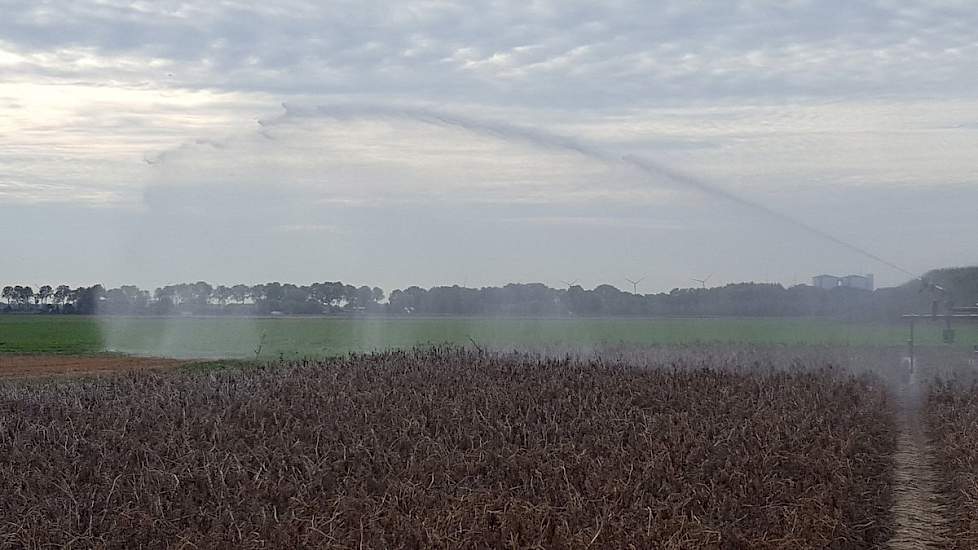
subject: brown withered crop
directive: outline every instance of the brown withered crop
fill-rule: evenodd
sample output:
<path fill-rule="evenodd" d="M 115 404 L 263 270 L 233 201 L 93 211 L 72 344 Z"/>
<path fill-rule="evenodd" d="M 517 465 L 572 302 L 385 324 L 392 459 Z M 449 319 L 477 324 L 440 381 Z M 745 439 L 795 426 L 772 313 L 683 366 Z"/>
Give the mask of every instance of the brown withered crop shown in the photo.
<path fill-rule="evenodd" d="M 934 444 L 936 458 L 945 481 L 948 514 L 953 523 L 951 530 L 953 534 L 954 548 L 965 549 L 978 548 L 978 385 L 972 376 L 957 377 L 932 384 L 926 404 L 926 419 Z"/>
<path fill-rule="evenodd" d="M 478 548 L 871 548 L 883 545 L 889 532 L 890 469 L 894 438 L 890 404 L 879 382 L 829 368 L 815 355 L 797 360 L 791 369 L 775 369 L 763 361 L 714 357 L 715 369 L 703 354 L 685 360 L 680 352 L 653 369 L 623 360 L 553 359 L 432 348 L 271 367 L 207 372 L 139 373 L 86 380 L 0 382 L 0 548 L 80 547 L 111 548 Z"/>

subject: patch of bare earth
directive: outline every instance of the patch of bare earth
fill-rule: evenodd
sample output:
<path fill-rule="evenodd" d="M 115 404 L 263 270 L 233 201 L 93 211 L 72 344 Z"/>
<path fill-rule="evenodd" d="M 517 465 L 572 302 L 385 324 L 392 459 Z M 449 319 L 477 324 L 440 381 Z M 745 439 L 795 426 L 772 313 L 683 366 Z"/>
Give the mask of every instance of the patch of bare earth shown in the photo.
<path fill-rule="evenodd" d="M 940 476 L 934 466 L 934 457 L 926 436 L 920 403 L 919 393 L 915 384 L 905 388 L 900 398 L 897 420 L 898 432 L 897 447 L 894 457 L 893 515 L 895 530 L 888 546 L 894 550 L 945 548 L 949 545 L 947 515 L 940 489 Z"/>
<path fill-rule="evenodd" d="M 139 370 L 172 368 L 185 364 L 186 361 L 161 358 L 94 356 L 17 355 L 0 355 L 0 379 L 63 376 L 94 375 Z"/>

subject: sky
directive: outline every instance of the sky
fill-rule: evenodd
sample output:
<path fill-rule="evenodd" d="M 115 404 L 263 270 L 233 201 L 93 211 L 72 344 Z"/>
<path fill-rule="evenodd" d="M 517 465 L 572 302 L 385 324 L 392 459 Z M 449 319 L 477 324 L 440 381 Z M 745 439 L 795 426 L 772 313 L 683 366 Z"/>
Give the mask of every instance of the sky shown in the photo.
<path fill-rule="evenodd" d="M 631 285 L 625 280 L 643 278 L 640 291 L 667 291 L 709 276 L 711 286 L 740 281 L 804 283 L 817 274 L 875 273 L 878 285 L 894 285 L 934 267 L 978 264 L 978 13 L 972 0 L 893 1 L 491 1 L 317 2 L 0 0 L 0 280 L 5 284 L 136 284 L 146 288 L 198 279 L 218 284 L 339 280 L 389 289 L 457 283 L 472 286 L 527 282 Z M 663 168 L 644 172 L 629 158 Z"/>

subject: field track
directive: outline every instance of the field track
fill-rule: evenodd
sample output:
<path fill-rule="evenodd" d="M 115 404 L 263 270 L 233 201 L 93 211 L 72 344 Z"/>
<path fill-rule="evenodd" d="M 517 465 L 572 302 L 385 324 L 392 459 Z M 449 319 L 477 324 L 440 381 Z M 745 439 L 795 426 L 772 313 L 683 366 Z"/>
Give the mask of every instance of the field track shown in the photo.
<path fill-rule="evenodd" d="M 940 476 L 934 467 L 934 459 L 925 431 L 921 408 L 921 389 L 913 382 L 905 388 L 898 397 L 896 425 L 898 430 L 896 450 L 894 454 L 893 517 L 895 530 L 888 546 L 893 550 L 915 550 L 945 548 L 949 544 L 947 515 L 939 487 Z"/>
<path fill-rule="evenodd" d="M 72 376 L 102 374 L 121 371 L 174 368 L 186 364 L 186 361 L 161 358 L 98 356 L 31 355 L 0 355 L 0 379 L 60 376 Z"/>

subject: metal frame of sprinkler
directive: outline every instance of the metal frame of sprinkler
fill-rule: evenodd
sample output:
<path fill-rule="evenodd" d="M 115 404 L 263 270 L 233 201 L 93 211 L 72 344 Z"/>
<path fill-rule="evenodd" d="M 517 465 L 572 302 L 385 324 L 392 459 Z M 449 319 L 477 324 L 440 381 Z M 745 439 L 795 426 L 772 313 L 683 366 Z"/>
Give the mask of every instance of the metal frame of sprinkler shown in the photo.
<path fill-rule="evenodd" d="M 944 288 L 930 281 L 924 280 L 920 292 L 928 290 L 935 296 L 931 303 L 931 312 L 927 314 L 903 314 L 900 318 L 909 320 L 908 352 L 911 372 L 916 372 L 916 353 L 915 328 L 917 320 L 930 320 L 934 321 L 943 320 L 945 324 L 942 336 L 945 344 L 952 344 L 955 340 L 955 331 L 952 324 L 952 320 L 978 322 L 978 305 L 962 307 L 955 307 Z M 974 345 L 975 359 L 978 360 L 978 345 Z"/>

